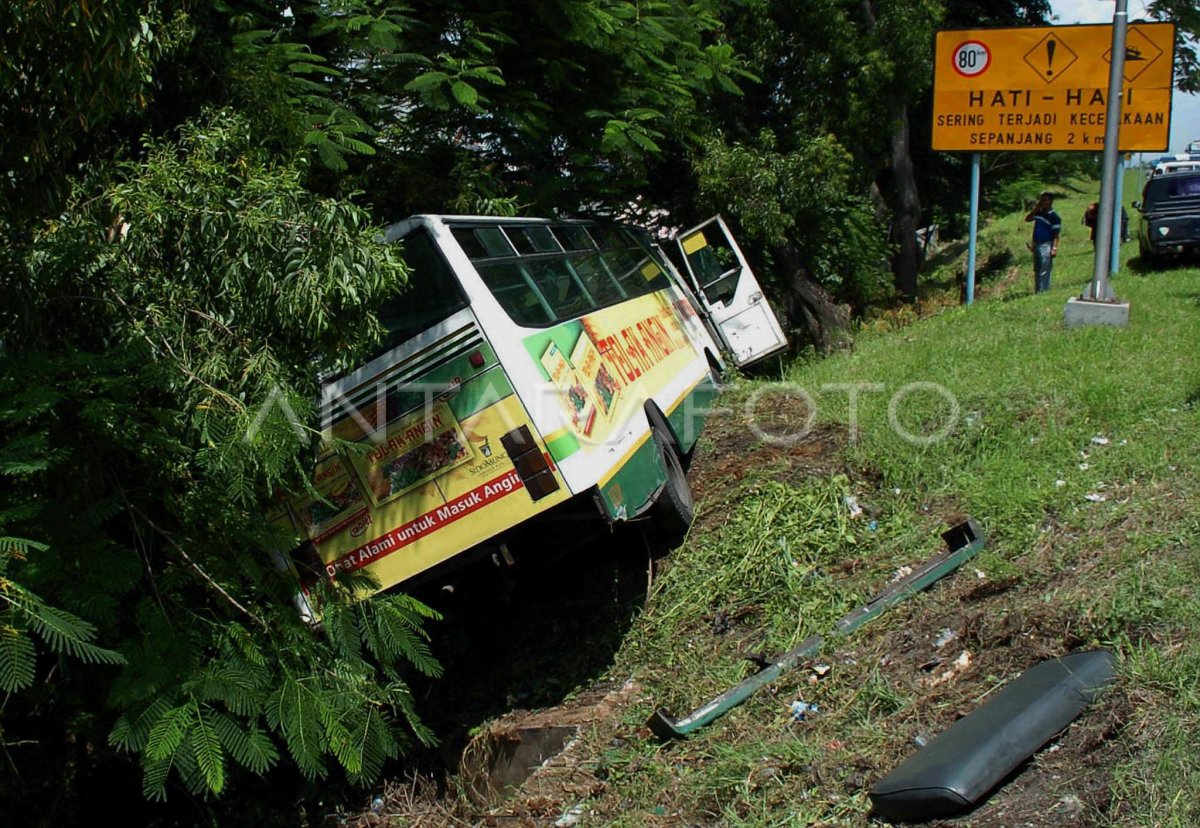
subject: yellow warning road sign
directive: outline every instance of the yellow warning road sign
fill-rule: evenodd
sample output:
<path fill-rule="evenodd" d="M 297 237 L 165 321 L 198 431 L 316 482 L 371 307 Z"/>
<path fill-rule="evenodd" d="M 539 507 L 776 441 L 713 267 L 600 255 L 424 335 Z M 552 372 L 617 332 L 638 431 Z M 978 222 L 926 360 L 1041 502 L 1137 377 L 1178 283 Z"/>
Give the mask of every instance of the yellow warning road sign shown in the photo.
<path fill-rule="evenodd" d="M 1112 25 L 1080 25 L 1076 26 L 949 30 L 936 33 L 932 146 L 934 150 L 979 152 L 994 151 L 1103 150 L 1112 41 Z M 1119 142 L 1120 151 L 1162 151 L 1168 148 L 1173 74 L 1175 23 L 1138 23 L 1128 25 Z"/>

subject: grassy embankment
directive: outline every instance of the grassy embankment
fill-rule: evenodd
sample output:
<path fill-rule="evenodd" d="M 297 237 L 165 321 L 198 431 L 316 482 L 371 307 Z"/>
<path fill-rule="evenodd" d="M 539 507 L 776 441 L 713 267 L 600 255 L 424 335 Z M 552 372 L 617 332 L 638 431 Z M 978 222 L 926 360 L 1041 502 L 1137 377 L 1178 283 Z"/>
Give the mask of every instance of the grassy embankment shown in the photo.
<path fill-rule="evenodd" d="M 1120 657 L 1120 688 L 1086 718 L 1102 733 L 1037 794 L 1070 813 L 1031 824 L 1200 825 L 1200 760 L 1191 745 L 1200 729 L 1200 514 L 1200 268 L 1151 273 L 1123 268 L 1113 286 L 1133 307 L 1130 327 L 1063 330 L 1063 303 L 1091 278 L 1091 246 L 1079 219 L 1096 186 L 1087 184 L 1058 201 L 1066 229 L 1049 294 L 1033 296 L 1027 225 L 1014 213 L 985 227 L 980 257 L 1011 249 L 1011 265 L 981 285 L 981 300 L 892 331 L 863 330 L 851 352 L 787 368 L 779 381 L 744 381 L 723 399 L 728 410 L 709 431 L 692 476 L 701 498 L 700 519 L 684 547 L 675 551 L 610 671 L 641 686 L 614 739 L 606 731 L 586 746 L 588 769 L 603 783 L 584 807 L 585 824 L 864 825 L 869 806 L 865 788 L 913 750 L 914 736 L 936 734 L 1039 658 L 1094 646 L 1111 647 Z M 961 514 L 975 515 L 986 527 L 989 547 L 973 565 L 843 641 L 830 642 L 821 659 L 833 667 L 825 678 L 797 670 L 683 743 L 663 746 L 637 728 L 656 704 L 681 715 L 747 675 L 746 652 L 777 653 L 818 631 L 883 586 L 898 567 L 923 561 L 939 549 L 937 532 Z M 815 430 L 829 450 L 813 453 L 800 444 L 772 448 L 751 430 L 750 399 L 759 412 L 793 413 L 791 429 L 806 413 L 805 393 L 816 406 Z M 816 702 L 822 712 L 795 723 L 787 705 L 796 698 Z M 851 440 L 846 383 L 863 384 Z M 972 666 L 938 680 L 960 652 L 970 652 Z M 929 639 L 942 628 L 959 636 L 942 650 Z M 950 425 L 947 436 L 920 445 L 900 433 L 931 436 Z M 852 519 L 844 505 L 853 494 L 868 512 Z"/>

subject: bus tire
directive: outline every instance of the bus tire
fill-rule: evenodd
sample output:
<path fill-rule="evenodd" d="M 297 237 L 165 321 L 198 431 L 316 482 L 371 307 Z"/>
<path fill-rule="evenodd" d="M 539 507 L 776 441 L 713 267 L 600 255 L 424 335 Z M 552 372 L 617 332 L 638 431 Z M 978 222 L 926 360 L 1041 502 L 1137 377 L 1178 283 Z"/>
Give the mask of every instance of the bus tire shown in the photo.
<path fill-rule="evenodd" d="M 689 530 L 694 519 L 694 500 L 680 458 L 672 440 L 658 428 L 653 428 L 653 436 L 666 476 L 666 480 L 653 507 L 651 521 L 655 534 L 661 539 L 675 545 L 681 542 Z"/>

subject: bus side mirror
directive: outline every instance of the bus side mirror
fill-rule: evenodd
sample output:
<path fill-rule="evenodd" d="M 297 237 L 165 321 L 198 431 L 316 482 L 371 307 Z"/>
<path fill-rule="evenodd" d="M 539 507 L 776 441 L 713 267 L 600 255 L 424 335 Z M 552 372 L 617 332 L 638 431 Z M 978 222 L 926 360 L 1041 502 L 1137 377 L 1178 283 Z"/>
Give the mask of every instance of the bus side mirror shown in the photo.
<path fill-rule="evenodd" d="M 1141 202 L 1137 200 L 1134 200 L 1131 206 L 1135 209 L 1141 209 Z"/>

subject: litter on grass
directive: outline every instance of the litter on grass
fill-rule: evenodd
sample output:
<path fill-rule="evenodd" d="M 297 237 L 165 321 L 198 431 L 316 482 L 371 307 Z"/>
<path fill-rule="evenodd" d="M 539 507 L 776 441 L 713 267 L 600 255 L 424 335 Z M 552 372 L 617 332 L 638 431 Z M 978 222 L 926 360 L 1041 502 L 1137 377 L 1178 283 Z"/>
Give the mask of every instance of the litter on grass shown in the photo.
<path fill-rule="evenodd" d="M 804 721 L 808 715 L 818 713 L 820 708 L 817 705 L 805 702 L 801 700 L 796 700 L 790 703 L 790 709 L 792 716 L 792 721 L 797 722 Z"/>
<path fill-rule="evenodd" d="M 933 687 L 951 681 L 957 678 L 961 673 L 970 668 L 972 661 L 972 657 L 970 652 L 964 650 L 953 663 L 950 668 L 926 680 L 926 686 Z"/>
<path fill-rule="evenodd" d="M 943 629 L 934 643 L 936 648 L 940 649 L 958 638 L 958 634 L 956 631 L 949 628 Z"/>
<path fill-rule="evenodd" d="M 579 822 L 584 812 L 584 807 L 581 805 L 575 805 L 560 816 L 560 817 L 554 824 L 554 828 L 571 828 Z"/>

